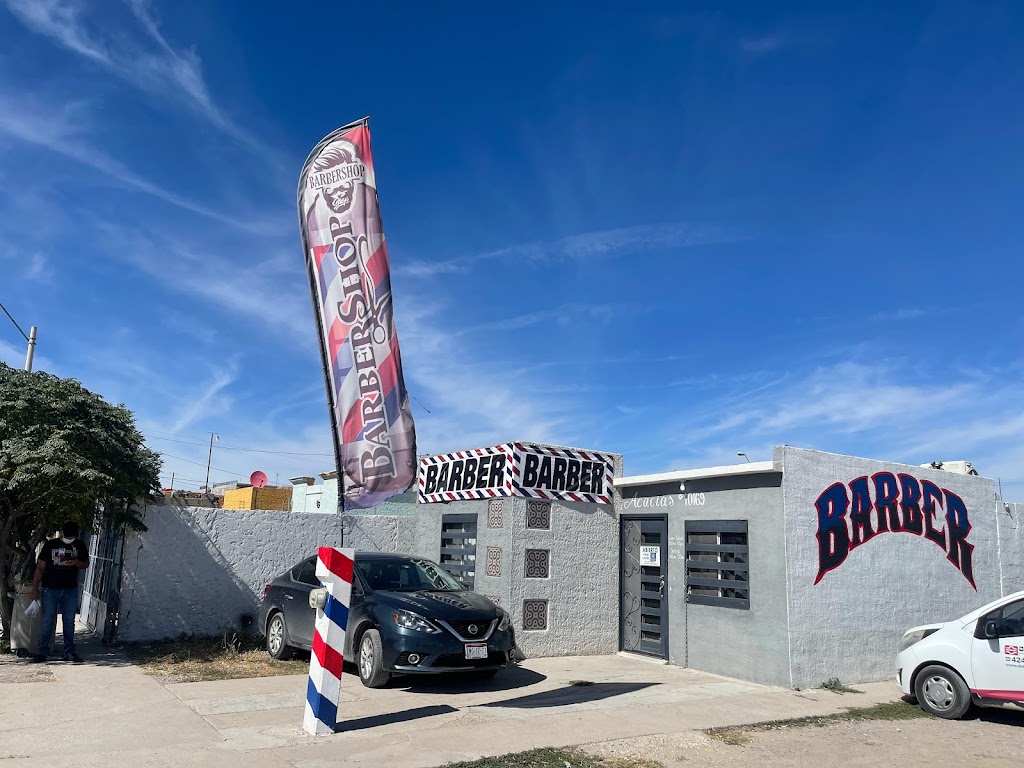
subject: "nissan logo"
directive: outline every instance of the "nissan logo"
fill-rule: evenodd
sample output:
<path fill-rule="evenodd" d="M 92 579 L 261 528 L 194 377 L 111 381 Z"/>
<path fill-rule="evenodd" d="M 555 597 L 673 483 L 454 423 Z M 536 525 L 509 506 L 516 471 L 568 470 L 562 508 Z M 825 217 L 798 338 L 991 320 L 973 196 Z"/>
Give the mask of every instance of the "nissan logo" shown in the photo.
<path fill-rule="evenodd" d="M 468 629 L 469 634 L 474 635 L 478 634 L 478 628 L 476 624 L 470 624 L 467 629 Z"/>

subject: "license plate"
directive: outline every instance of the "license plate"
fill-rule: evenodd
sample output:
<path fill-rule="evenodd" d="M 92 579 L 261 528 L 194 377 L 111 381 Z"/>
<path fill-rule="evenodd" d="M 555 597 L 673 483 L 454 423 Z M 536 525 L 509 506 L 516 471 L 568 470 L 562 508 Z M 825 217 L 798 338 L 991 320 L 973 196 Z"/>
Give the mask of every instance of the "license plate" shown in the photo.
<path fill-rule="evenodd" d="M 486 643 L 480 644 L 465 644 L 465 657 L 467 660 L 486 659 L 488 658 L 488 647 Z"/>

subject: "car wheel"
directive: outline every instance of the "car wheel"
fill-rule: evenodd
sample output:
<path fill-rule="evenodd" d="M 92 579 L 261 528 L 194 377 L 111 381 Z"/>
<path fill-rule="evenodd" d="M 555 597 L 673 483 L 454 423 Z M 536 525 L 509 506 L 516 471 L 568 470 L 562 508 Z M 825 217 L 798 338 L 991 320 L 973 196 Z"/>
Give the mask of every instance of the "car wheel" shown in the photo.
<path fill-rule="evenodd" d="M 359 647 L 358 662 L 359 675 L 363 685 L 369 688 L 380 688 L 386 685 L 390 679 L 390 673 L 383 668 L 383 650 L 379 631 L 375 629 L 368 629 L 362 636 Z"/>
<path fill-rule="evenodd" d="M 943 666 L 933 665 L 920 670 L 915 682 L 915 693 L 920 706 L 926 712 L 944 719 L 957 719 L 963 716 L 971 706 L 971 695 L 966 683 L 955 671 Z"/>
<path fill-rule="evenodd" d="M 286 643 L 287 636 L 285 622 L 283 615 L 279 612 L 273 614 L 267 625 L 266 636 L 266 646 L 268 654 L 273 658 L 279 660 L 284 660 L 288 659 L 292 656 L 294 649 Z"/>

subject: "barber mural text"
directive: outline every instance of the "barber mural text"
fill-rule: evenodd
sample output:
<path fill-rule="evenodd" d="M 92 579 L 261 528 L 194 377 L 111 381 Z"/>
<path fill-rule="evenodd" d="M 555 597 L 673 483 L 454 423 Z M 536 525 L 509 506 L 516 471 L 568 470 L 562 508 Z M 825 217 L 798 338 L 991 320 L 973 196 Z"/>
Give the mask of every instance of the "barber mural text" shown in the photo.
<path fill-rule="evenodd" d="M 838 482 L 823 491 L 816 501 L 819 566 L 815 584 L 821 581 L 825 574 L 841 566 L 852 551 L 879 535 L 887 533 L 908 533 L 928 539 L 942 550 L 948 560 L 976 590 L 973 572 L 973 545 L 968 539 L 972 527 L 966 505 L 960 496 L 927 480 L 920 480 L 910 475 L 881 472 L 870 477 L 862 476 L 846 484 Z"/>

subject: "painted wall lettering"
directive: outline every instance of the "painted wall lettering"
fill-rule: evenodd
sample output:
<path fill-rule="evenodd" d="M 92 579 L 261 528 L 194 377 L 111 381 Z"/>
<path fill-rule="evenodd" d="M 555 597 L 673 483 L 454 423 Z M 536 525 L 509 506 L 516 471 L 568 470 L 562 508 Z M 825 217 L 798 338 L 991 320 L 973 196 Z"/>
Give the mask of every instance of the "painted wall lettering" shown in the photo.
<path fill-rule="evenodd" d="M 827 572 L 842 566 L 850 552 L 881 534 L 902 532 L 925 537 L 942 549 L 950 563 L 959 570 L 976 591 L 972 559 L 974 545 L 968 541 L 971 526 L 966 505 L 958 495 L 927 480 L 920 480 L 910 475 L 881 472 L 874 475 L 855 478 L 846 484 L 838 482 L 825 489 L 815 502 L 819 565 L 815 584 L 819 583 Z"/>

